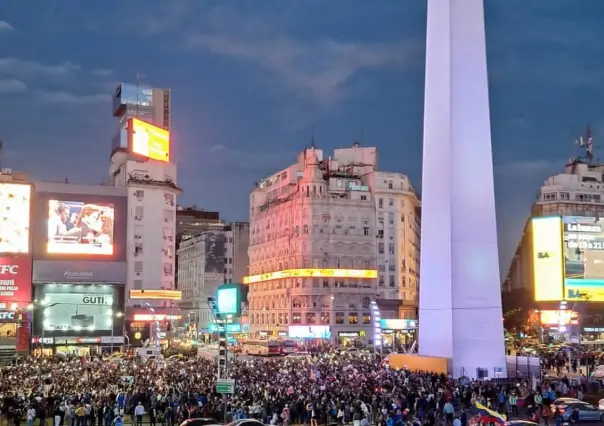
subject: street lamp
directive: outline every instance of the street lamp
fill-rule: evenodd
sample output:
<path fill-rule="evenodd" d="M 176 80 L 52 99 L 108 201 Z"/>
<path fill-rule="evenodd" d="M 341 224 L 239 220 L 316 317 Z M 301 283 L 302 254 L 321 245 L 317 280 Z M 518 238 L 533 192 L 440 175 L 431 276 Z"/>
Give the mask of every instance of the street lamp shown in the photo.
<path fill-rule="evenodd" d="M 114 348 L 114 323 L 113 318 L 120 318 L 124 315 L 123 314 L 122 312 L 115 312 L 117 313 L 112 313 L 111 324 L 111 354 L 113 354 Z"/>

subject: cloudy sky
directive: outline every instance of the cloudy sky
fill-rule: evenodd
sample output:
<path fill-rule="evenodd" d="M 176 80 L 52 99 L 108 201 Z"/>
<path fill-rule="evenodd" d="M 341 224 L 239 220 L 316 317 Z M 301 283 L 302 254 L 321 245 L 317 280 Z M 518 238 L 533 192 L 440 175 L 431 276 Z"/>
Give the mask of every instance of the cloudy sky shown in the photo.
<path fill-rule="evenodd" d="M 111 114 L 111 95 L 119 81 L 134 82 L 138 71 L 144 83 L 173 89 L 173 157 L 179 165 L 179 184 L 186 190 L 180 202 L 218 210 L 226 219 L 246 219 L 248 194 L 255 181 L 293 162 L 297 152 L 310 142 L 314 125 L 317 145 L 329 151 L 363 137 L 364 144 L 380 148 L 380 169 L 407 173 L 420 188 L 423 99 L 423 79 L 426 1 L 420 0 L 146 0 L 143 7 L 136 1 L 67 2 L 62 0 L 3 0 L 0 4 L 0 136 L 5 144 L 3 166 L 28 171 L 35 179 L 101 182 L 106 175 L 111 140 L 117 129 Z M 596 155 L 604 137 L 604 29 L 604 2 L 600 0 L 486 0 L 487 39 L 491 92 L 491 111 L 502 266 L 505 270 L 539 185 L 574 153 L 573 141 L 590 123 L 594 131 Z"/>

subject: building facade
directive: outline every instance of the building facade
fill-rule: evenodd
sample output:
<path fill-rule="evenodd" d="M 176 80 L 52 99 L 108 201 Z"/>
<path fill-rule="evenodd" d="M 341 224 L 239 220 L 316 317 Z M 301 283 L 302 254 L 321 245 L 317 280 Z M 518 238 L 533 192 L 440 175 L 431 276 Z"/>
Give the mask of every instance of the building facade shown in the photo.
<path fill-rule="evenodd" d="M 179 289 L 182 293 L 182 299 L 179 304 L 183 321 L 195 326 L 198 331 L 209 330 L 209 325 L 212 321 L 212 313 L 207 301 L 208 297 L 216 297 L 218 287 L 225 282 L 225 255 L 227 238 L 224 231 L 207 231 L 182 241 L 178 251 L 178 273 Z"/>
<path fill-rule="evenodd" d="M 249 222 L 234 222 L 224 226 L 225 238 L 225 261 L 224 284 L 230 284 L 234 283 L 239 284 L 243 283 L 244 277 L 248 275 L 249 261 L 248 253 L 250 237 L 250 229 Z"/>
<path fill-rule="evenodd" d="M 299 335 L 300 328 L 322 330 L 320 337 L 341 343 L 351 338 L 357 338 L 369 343 L 373 342 L 373 335 L 370 304 L 380 298 L 398 297 L 407 292 L 410 300 L 414 300 L 418 290 L 398 290 L 408 276 L 400 274 L 403 256 L 401 250 L 408 252 L 408 244 L 399 244 L 398 237 L 405 234 L 394 224 L 385 223 L 381 238 L 378 230 L 379 216 L 388 219 L 388 213 L 393 213 L 399 221 L 417 207 L 416 198 L 408 186 L 401 192 L 388 187 L 389 175 L 377 174 L 377 148 L 354 145 L 350 148 L 335 149 L 333 157 L 324 158 L 322 149 L 309 148 L 300 154 L 297 163 L 260 182 L 250 196 L 250 221 L 249 276 L 243 281 L 249 285 L 248 308 L 251 335 L 259 336 L 275 336 L 294 331 Z M 383 273 L 378 272 L 378 248 L 384 237 L 395 244 L 391 260 L 396 264 L 392 286 L 387 265 L 391 258 L 386 251 L 382 257 Z M 399 203 L 378 210 L 379 198 L 376 191 L 388 200 L 388 194 Z M 386 180 L 386 187 L 376 188 L 377 182 Z M 397 175 L 399 188 L 401 175 Z M 394 316 L 400 312 L 396 307 Z"/>
<path fill-rule="evenodd" d="M 140 306 L 169 307 L 173 306 L 173 301 L 154 297 L 149 291 L 175 290 L 176 220 L 176 198 L 182 191 L 177 185 L 177 170 L 176 165 L 164 162 L 142 159 L 127 152 L 115 151 L 111 158 L 109 173 L 111 185 L 126 189 L 128 208 L 127 212 L 126 249 L 128 272 L 126 288 L 128 306 Z M 150 296 L 142 300 L 129 298 L 131 290 L 145 290 Z"/>
<path fill-rule="evenodd" d="M 417 318 L 417 306 L 419 294 L 420 246 L 420 202 L 416 192 L 407 176 L 403 174 L 377 171 L 374 175 L 374 192 L 377 214 L 377 248 L 378 288 L 379 298 L 385 300 L 400 300 L 399 311 L 395 318 Z"/>

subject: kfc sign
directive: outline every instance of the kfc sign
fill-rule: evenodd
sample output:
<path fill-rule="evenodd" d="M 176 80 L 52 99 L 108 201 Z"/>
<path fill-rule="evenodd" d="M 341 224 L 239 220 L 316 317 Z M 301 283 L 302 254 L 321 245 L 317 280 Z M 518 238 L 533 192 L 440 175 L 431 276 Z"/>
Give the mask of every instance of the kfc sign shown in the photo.
<path fill-rule="evenodd" d="M 8 274 L 13 275 L 17 275 L 18 273 L 19 265 L 0 265 L 0 274 L 3 275 Z"/>
<path fill-rule="evenodd" d="M 13 311 L 0 311 L 0 322 L 10 322 L 15 320 L 16 318 L 16 313 Z"/>
<path fill-rule="evenodd" d="M 0 257 L 0 303 L 7 304 L 11 304 L 15 303 L 18 307 L 24 308 L 31 302 L 32 296 L 31 280 L 32 272 L 32 262 L 30 257 L 24 256 L 6 257 Z M 1 319 L 7 320 L 3 316 Z"/>

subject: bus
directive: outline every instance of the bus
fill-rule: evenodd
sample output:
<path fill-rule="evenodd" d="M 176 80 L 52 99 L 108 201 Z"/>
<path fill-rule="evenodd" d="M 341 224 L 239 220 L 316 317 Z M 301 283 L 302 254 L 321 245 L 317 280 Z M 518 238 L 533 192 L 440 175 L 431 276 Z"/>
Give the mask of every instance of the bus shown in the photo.
<path fill-rule="evenodd" d="M 241 342 L 242 349 L 242 353 L 246 355 L 260 355 L 265 356 L 278 355 L 282 355 L 282 350 L 283 346 L 282 342 L 271 340 L 245 340 Z"/>
<path fill-rule="evenodd" d="M 295 353 L 297 350 L 297 346 L 298 346 L 295 340 L 284 340 L 282 343 L 282 353 L 285 355 Z"/>

